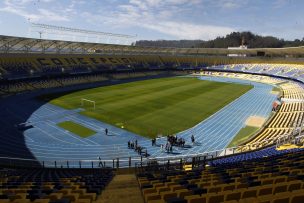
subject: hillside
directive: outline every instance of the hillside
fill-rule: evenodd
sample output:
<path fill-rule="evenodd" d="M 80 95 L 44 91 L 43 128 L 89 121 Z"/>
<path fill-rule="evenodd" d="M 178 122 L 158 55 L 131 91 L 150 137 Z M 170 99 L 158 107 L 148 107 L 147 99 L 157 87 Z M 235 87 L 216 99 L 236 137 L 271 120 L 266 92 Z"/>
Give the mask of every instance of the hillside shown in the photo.
<path fill-rule="evenodd" d="M 296 46 L 304 46 L 304 37 L 302 40 L 296 39 L 292 41 L 281 39 L 271 36 L 263 36 L 254 34 L 250 32 L 233 32 L 223 37 L 217 37 L 216 39 L 207 41 L 199 40 L 154 40 L 156 41 L 150 40 L 145 40 L 137 41 L 136 44 L 138 46 L 162 47 L 167 47 L 190 48 L 220 48 L 235 47 L 240 46 L 243 36 L 246 44 L 249 48 L 278 48 Z"/>

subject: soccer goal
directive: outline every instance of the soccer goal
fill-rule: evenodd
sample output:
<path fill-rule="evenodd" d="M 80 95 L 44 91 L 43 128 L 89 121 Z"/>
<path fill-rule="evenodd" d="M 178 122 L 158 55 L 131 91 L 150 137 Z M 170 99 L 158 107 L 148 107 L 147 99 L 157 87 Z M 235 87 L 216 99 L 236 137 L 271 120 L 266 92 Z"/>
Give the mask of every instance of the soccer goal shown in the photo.
<path fill-rule="evenodd" d="M 95 110 L 96 106 L 95 101 L 94 101 L 87 99 L 82 98 L 81 101 L 81 106 L 84 107 L 87 105 L 85 104 L 90 105 L 88 104 L 92 105 L 94 110 Z"/>

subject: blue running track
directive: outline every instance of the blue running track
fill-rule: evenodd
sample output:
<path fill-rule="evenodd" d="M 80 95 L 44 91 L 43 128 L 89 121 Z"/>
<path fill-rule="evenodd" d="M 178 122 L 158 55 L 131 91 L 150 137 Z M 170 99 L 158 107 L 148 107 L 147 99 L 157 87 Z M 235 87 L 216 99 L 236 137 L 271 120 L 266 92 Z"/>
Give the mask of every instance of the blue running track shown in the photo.
<path fill-rule="evenodd" d="M 201 77 L 202 80 L 208 80 L 246 84 L 251 84 L 255 87 L 205 120 L 190 129 L 177 134 L 178 137 L 183 137 L 186 141 L 186 148 L 173 147 L 173 153 L 162 152 L 159 146 L 166 143 L 166 138 L 161 138 L 157 139 L 158 146 L 151 146 L 151 141 L 146 138 L 108 124 L 77 114 L 83 109 L 68 110 L 46 103 L 30 115 L 27 121 L 31 123 L 35 127 L 24 131 L 24 136 L 26 145 L 36 159 L 40 161 L 69 160 L 95 160 L 99 156 L 104 160 L 109 160 L 119 157 L 138 157 L 137 153 L 127 147 L 128 140 L 133 140 L 137 139 L 139 144 L 147 149 L 148 153 L 153 157 L 163 157 L 181 155 L 186 155 L 218 150 L 225 148 L 236 134 L 245 126 L 245 121 L 252 115 L 268 118 L 271 112 L 272 102 L 276 99 L 276 95 L 271 94 L 272 86 L 270 85 L 242 80 L 217 77 Z M 96 131 L 98 133 L 88 138 L 81 138 L 57 126 L 56 124 L 68 120 L 73 121 Z M 190 139 L 191 134 L 195 135 L 196 143 L 192 145 Z M 109 135 L 105 136 L 104 129 L 109 128 Z"/>

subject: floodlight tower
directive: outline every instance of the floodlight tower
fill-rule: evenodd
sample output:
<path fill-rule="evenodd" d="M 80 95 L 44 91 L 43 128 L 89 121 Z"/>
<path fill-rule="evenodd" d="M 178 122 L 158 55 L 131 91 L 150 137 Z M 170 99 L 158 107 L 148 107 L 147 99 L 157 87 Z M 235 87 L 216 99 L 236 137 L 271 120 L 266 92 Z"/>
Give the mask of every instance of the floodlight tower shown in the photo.
<path fill-rule="evenodd" d="M 42 33 L 44 32 L 40 31 L 38 32 L 39 34 L 40 39 L 42 39 Z"/>
<path fill-rule="evenodd" d="M 245 38 L 246 37 L 242 36 L 241 46 L 244 46 L 245 44 Z"/>

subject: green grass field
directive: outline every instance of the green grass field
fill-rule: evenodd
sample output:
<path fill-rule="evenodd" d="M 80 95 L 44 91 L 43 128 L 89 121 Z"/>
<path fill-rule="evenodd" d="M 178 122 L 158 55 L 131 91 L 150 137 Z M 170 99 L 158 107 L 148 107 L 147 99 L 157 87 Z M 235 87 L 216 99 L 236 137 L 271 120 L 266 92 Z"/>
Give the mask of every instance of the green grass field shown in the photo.
<path fill-rule="evenodd" d="M 96 134 L 96 132 L 92 130 L 81 125 L 71 121 L 66 121 L 64 122 L 58 123 L 57 125 L 62 128 L 71 132 L 81 137 L 85 138 L 90 136 Z"/>
<path fill-rule="evenodd" d="M 248 139 L 252 135 L 260 129 L 261 128 L 249 126 L 245 126 L 245 127 L 241 129 L 238 133 L 233 139 L 228 146 L 228 148 L 230 147 L 234 147 L 238 145 L 239 144 L 240 144 Z"/>
<path fill-rule="evenodd" d="M 121 127 L 138 134 L 149 137 L 154 137 L 158 134 L 166 135 L 176 133 L 192 127 L 251 89 L 252 86 L 227 83 L 223 83 L 199 80 L 195 78 L 182 78 L 177 77 L 173 78 L 167 78 L 147 80 L 102 87 L 80 91 L 61 96 L 50 101 L 50 103 L 69 109 L 80 108 L 81 97 L 83 98 L 96 101 L 96 109 L 92 109 L 92 104 L 87 103 L 85 109 L 81 114 Z M 47 95 L 48 99 L 53 96 Z"/>

